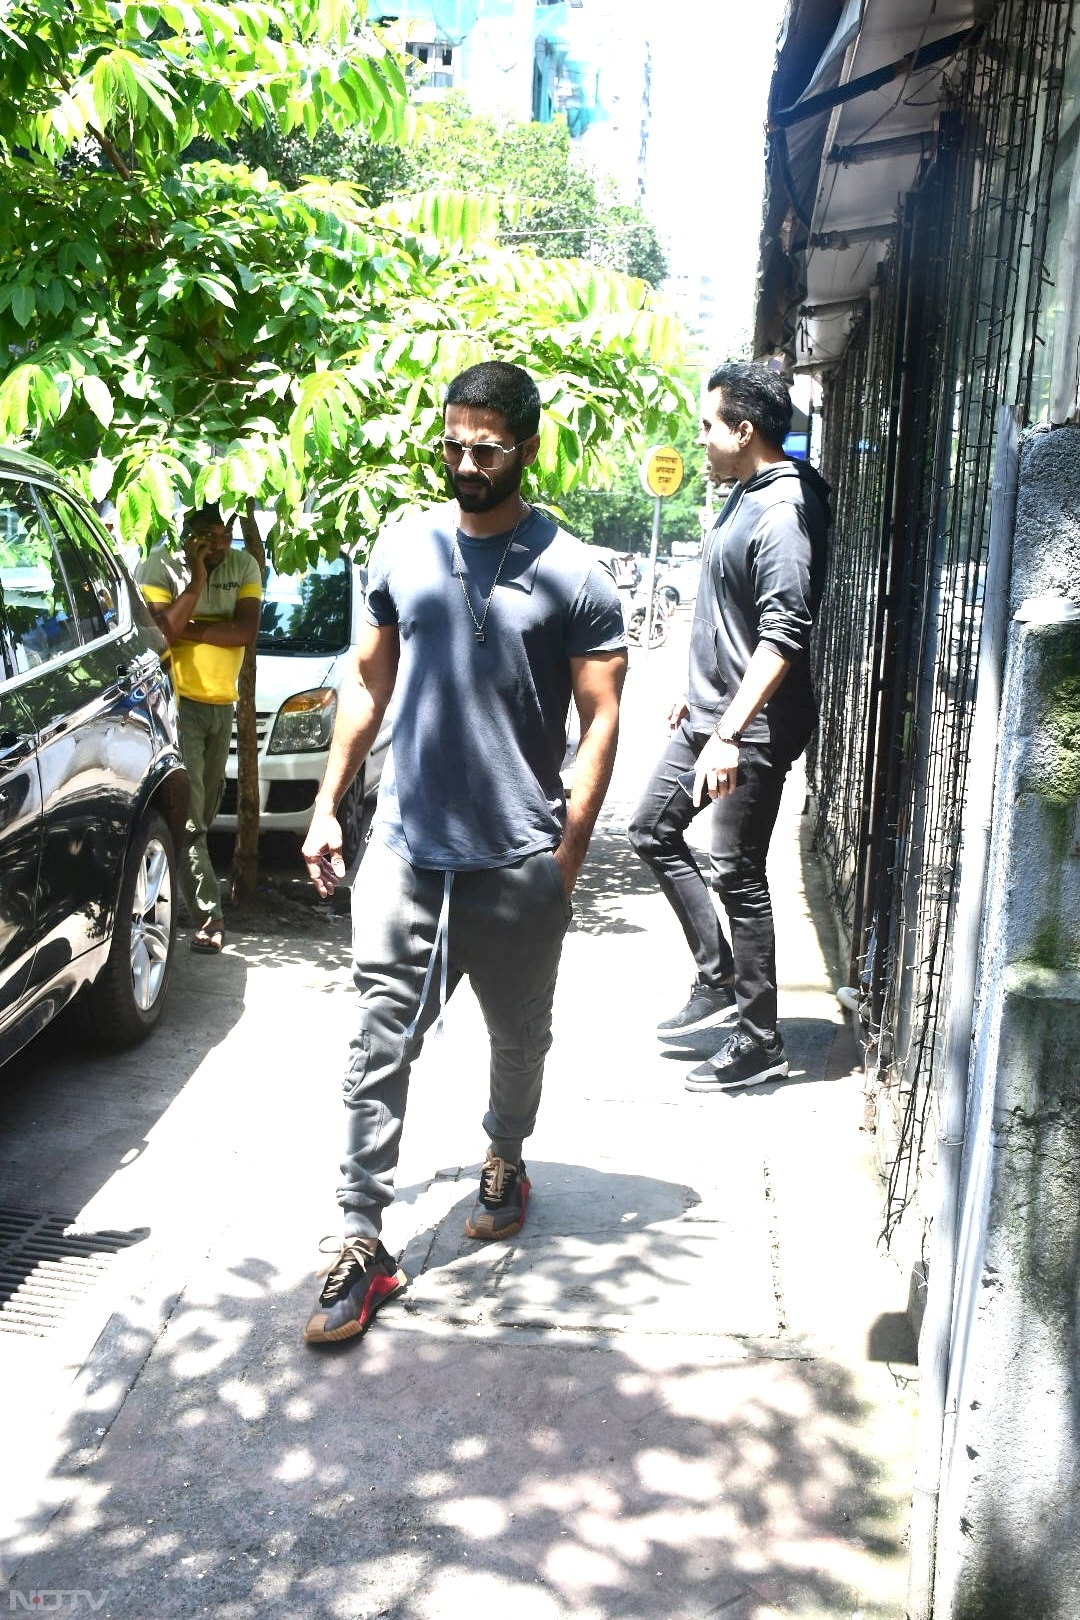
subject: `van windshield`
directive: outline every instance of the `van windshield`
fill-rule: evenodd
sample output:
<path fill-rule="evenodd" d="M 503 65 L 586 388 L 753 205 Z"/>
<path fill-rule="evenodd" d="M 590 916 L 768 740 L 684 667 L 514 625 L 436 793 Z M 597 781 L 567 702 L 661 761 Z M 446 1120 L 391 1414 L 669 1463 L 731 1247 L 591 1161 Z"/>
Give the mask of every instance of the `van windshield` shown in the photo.
<path fill-rule="evenodd" d="M 352 570 L 345 558 L 339 557 L 331 562 L 321 559 L 316 566 L 301 574 L 280 574 L 268 565 L 265 581 L 259 632 L 256 645 L 258 652 L 336 654 L 346 649 L 350 639 Z"/>

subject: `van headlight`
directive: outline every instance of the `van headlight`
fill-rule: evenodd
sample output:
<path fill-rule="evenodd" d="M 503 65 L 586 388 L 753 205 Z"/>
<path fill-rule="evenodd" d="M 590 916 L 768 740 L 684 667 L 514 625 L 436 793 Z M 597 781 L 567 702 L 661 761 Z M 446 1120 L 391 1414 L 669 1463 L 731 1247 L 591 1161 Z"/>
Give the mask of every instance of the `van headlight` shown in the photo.
<path fill-rule="evenodd" d="M 337 694 L 333 688 L 323 688 L 295 694 L 284 703 L 278 713 L 267 749 L 268 754 L 292 753 L 328 749 L 332 734 L 337 706 Z"/>

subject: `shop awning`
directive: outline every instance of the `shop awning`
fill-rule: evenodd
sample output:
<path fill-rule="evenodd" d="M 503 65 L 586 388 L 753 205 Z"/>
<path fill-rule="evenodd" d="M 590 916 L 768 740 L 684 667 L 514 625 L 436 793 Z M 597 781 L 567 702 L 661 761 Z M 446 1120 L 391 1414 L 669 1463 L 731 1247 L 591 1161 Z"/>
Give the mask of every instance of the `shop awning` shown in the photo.
<path fill-rule="evenodd" d="M 866 297 L 894 237 L 900 201 L 935 148 L 937 126 L 951 67 L 977 36 L 974 0 L 941 0 L 928 19 L 925 0 L 867 0 L 861 11 L 857 0 L 795 0 L 789 11 L 770 94 L 767 184 L 755 334 L 755 353 L 793 355 L 797 366 L 825 367 L 841 357 L 849 335 L 851 313 Z"/>

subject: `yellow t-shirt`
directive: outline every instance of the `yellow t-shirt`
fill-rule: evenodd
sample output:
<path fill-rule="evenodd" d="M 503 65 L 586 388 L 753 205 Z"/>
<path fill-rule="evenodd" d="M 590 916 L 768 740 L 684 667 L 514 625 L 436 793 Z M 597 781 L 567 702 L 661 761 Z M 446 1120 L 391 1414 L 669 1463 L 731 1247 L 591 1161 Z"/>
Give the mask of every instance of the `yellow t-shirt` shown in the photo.
<path fill-rule="evenodd" d="M 170 649 L 173 684 L 180 697 L 211 704 L 235 703 L 244 649 L 177 640 Z M 248 552 L 232 547 L 208 576 L 192 617 L 195 623 L 233 620 L 237 600 L 248 599 L 262 600 L 262 584 L 258 565 Z M 166 605 L 176 599 L 187 586 L 190 576 L 185 559 L 163 546 L 155 549 L 136 569 L 136 579 L 148 603 Z"/>

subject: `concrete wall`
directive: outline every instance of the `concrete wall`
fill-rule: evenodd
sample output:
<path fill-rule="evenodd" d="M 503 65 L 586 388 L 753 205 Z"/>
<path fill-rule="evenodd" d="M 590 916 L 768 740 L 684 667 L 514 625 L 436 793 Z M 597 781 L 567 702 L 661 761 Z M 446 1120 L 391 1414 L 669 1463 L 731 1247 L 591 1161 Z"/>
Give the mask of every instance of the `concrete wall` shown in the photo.
<path fill-rule="evenodd" d="M 993 836 L 981 949 L 982 966 L 968 1103 L 944 1461 L 938 1523 L 934 1620 L 1080 1620 L 1080 824 L 1080 616 L 1069 616 L 1080 603 L 1080 428 L 1031 434 L 1023 446 L 1016 518 L 1011 626 L 1003 695 Z"/>
<path fill-rule="evenodd" d="M 1012 607 L 1016 612 L 1024 601 L 1049 594 L 1065 599 L 1080 608 L 1080 427 L 1035 429 L 1025 440 L 1017 508 L 1013 568 Z"/>

